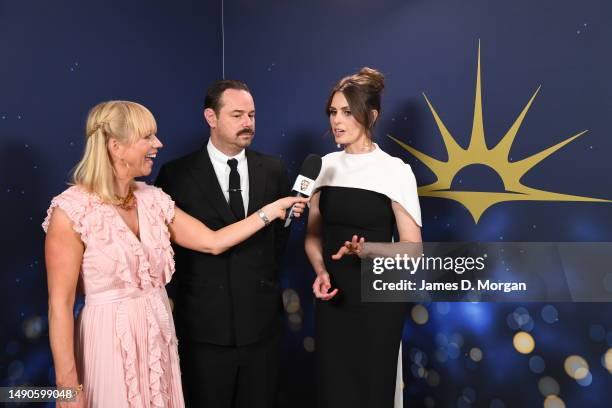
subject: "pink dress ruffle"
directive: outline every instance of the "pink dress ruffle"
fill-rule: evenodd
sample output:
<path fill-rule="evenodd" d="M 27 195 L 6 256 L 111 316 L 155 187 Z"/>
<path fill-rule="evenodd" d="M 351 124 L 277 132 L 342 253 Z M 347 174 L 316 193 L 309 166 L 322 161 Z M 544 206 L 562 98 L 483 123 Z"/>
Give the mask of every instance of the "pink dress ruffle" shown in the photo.
<path fill-rule="evenodd" d="M 52 200 L 42 227 L 46 233 L 54 208 L 59 207 L 67 214 L 85 246 L 80 276 L 85 294 L 85 305 L 75 323 L 75 345 L 78 369 L 88 407 L 138 408 L 143 407 L 184 407 L 176 336 L 169 301 L 165 288 L 175 270 L 174 255 L 170 242 L 170 234 L 167 225 L 174 219 L 174 202 L 161 189 L 138 182 L 136 192 L 140 239 L 129 229 L 114 207 L 101 201 L 99 197 L 77 186 L 70 187 Z"/>

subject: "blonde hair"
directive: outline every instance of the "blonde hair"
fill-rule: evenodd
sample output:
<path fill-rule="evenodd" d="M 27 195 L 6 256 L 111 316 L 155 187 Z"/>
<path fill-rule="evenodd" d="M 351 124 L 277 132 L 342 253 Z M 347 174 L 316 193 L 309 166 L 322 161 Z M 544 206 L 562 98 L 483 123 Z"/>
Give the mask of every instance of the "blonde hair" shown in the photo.
<path fill-rule="evenodd" d="M 72 178 L 73 184 L 80 186 L 91 192 L 96 194 L 105 202 L 113 203 L 117 201 L 114 183 L 114 167 L 107 147 L 108 139 L 113 138 L 124 144 L 128 145 L 145 136 L 156 133 L 157 129 L 156 122 L 151 112 L 144 106 L 134 102 L 126 101 L 107 101 L 94 106 L 89 112 L 87 119 L 85 134 L 85 146 L 83 156 L 74 169 Z"/>

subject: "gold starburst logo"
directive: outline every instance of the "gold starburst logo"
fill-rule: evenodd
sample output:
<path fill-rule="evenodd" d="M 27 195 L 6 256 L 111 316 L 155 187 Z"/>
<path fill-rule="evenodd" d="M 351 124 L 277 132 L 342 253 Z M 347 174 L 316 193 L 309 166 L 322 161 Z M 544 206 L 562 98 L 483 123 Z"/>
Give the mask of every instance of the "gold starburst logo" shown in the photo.
<path fill-rule="evenodd" d="M 523 121 L 541 87 L 538 87 L 510 128 L 496 146 L 490 149 L 486 145 L 483 121 L 481 86 L 480 42 L 478 48 L 478 60 L 473 123 L 470 141 L 467 149 L 458 144 L 437 113 L 427 96 L 423 94 L 440 132 L 448 154 L 448 161 L 437 160 L 390 135 L 388 136 L 417 158 L 433 171 L 437 179 L 434 183 L 419 187 L 418 192 L 420 196 L 436 197 L 454 200 L 464 205 L 477 223 L 485 210 L 498 203 L 510 201 L 570 201 L 593 202 L 611 202 L 607 200 L 564 194 L 535 189 L 520 183 L 523 176 L 540 162 L 555 152 L 584 134 L 588 131 L 582 131 L 551 147 L 518 161 L 509 161 L 510 150 Z M 460 170 L 474 164 L 487 166 L 497 173 L 503 182 L 504 192 L 464 191 L 451 190 L 451 183 Z"/>

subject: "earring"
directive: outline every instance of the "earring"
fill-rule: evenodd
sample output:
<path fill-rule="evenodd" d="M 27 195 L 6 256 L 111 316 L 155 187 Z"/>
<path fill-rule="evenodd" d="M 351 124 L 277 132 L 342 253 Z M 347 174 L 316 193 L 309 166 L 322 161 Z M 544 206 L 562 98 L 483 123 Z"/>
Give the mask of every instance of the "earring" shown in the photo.
<path fill-rule="evenodd" d="M 336 145 L 339 150 L 342 146 L 341 145 L 341 144 L 338 144 Z"/>
<path fill-rule="evenodd" d="M 120 160 L 125 167 L 125 168 L 129 170 L 130 167 L 128 162 L 125 160 L 126 159 L 120 158 Z"/>

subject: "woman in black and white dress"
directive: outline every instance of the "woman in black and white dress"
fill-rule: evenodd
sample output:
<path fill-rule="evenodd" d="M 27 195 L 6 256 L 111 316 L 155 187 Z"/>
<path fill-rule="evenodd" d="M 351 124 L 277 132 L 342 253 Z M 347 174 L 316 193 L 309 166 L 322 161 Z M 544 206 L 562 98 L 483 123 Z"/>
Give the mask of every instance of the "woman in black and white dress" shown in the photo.
<path fill-rule="evenodd" d="M 313 289 L 316 299 L 316 346 L 317 404 L 318 408 L 331 407 L 389 408 L 402 405 L 401 380 L 401 343 L 406 303 L 361 303 L 360 276 L 360 259 L 356 257 L 332 257 L 344 244 L 346 239 L 356 235 L 370 242 L 391 242 L 396 227 L 401 242 L 421 242 L 420 226 L 421 220 L 415 179 L 409 165 L 383 152 L 372 140 L 372 130 L 381 112 L 381 93 L 384 87 L 384 76 L 376 70 L 363 68 L 356 74 L 344 78 L 332 89 L 327 105 L 327 111 L 335 141 L 344 150 L 325 155 L 321 172 L 316 182 L 316 190 L 311 199 L 305 250 L 316 274 Z"/>

